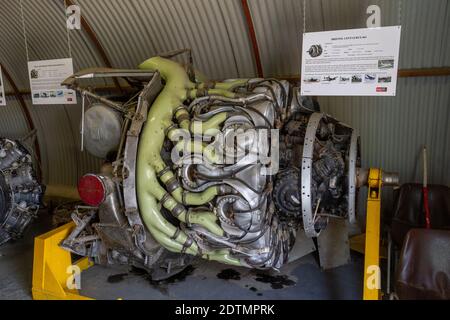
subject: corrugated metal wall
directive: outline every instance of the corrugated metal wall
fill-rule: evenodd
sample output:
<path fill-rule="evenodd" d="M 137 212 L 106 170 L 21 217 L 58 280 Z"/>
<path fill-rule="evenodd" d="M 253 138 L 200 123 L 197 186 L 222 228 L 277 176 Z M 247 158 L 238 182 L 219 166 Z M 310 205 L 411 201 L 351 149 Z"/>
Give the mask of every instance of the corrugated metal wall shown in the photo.
<path fill-rule="evenodd" d="M 224 1 L 199 0 L 193 1 L 167 1 L 163 0 L 139 1 L 102 0 L 98 1 L 80 0 L 78 2 L 101 42 L 109 54 L 114 65 L 119 67 L 132 68 L 153 55 L 181 48 L 190 47 L 193 51 L 196 67 L 210 77 L 216 79 L 223 78 L 246 77 L 254 75 L 254 68 L 245 24 L 239 1 L 232 0 Z"/>
<path fill-rule="evenodd" d="M 79 121 L 81 117 L 81 105 L 32 105 L 30 97 L 26 96 L 25 102 L 30 111 L 33 122 L 38 132 L 38 139 L 41 151 L 42 169 L 45 183 L 55 185 L 75 185 L 82 174 L 98 169 L 101 162 L 88 154 L 80 152 Z M 37 1 L 33 0 L 23 0 L 26 33 L 30 60 L 42 60 L 69 57 L 69 49 L 65 24 L 64 2 L 52 0 Z M 22 27 L 19 0 L 0 0 L 0 30 L 4 30 L 0 36 L 0 61 L 10 73 L 19 90 L 29 90 L 29 85 L 27 73 L 27 62 Z M 0 136 L 19 138 L 25 135 L 28 131 L 27 124 L 18 102 L 14 96 L 8 98 L 8 104 L 6 108 L 0 107 Z M 84 33 L 80 32 L 71 32 L 70 37 L 71 52 L 74 62 L 74 71 L 93 66 L 101 66 L 102 62 L 97 52 Z M 7 91 L 11 92 L 10 84 Z"/>
<path fill-rule="evenodd" d="M 87 152 L 80 152 L 80 129 L 79 125 L 81 117 L 81 105 L 67 105 L 31 106 L 31 100 L 27 99 L 26 102 L 30 108 L 33 120 L 38 130 L 38 137 L 40 144 L 42 159 L 42 170 L 48 184 L 57 185 L 76 185 L 79 177 L 88 172 L 98 171 L 101 164 L 101 160 L 89 155 Z"/>
<path fill-rule="evenodd" d="M 397 96 L 393 98 L 379 97 L 368 98 L 362 97 L 320 97 L 319 100 L 324 111 L 359 130 L 361 137 L 363 164 L 367 167 L 381 167 L 387 171 L 399 172 L 401 181 L 420 182 L 422 178 L 421 151 L 422 145 L 427 145 L 430 166 L 429 179 L 435 183 L 450 184 L 450 77 L 430 77 L 428 78 L 401 78 L 398 83 Z"/>
<path fill-rule="evenodd" d="M 359 28 L 366 28 L 366 8 L 371 4 L 376 4 L 380 6 L 382 13 L 382 26 L 402 24 L 402 33 L 400 59 L 400 68 L 418 68 L 446 66 L 450 65 L 449 43 L 450 35 L 450 5 L 448 0 L 343 0 L 306 0 L 306 32 Z M 303 31 L 303 0 L 249 0 L 256 31 L 258 43 L 261 49 L 261 56 L 265 76 L 295 76 L 299 75 L 301 56 L 301 35 Z"/>
<path fill-rule="evenodd" d="M 246 24 L 240 0 L 109 0 L 78 0 L 83 15 L 90 24 L 115 67 L 133 68 L 143 60 L 157 53 L 185 47 L 192 47 L 196 66 L 212 79 L 255 76 L 256 72 Z M 418 151 L 425 142 L 430 148 L 431 182 L 450 184 L 449 123 L 450 113 L 449 76 L 411 79 L 400 78 L 396 98 L 319 98 L 324 110 L 358 128 L 362 134 L 364 164 L 401 172 L 402 181 L 419 180 Z M 365 27 L 365 10 L 369 4 L 380 4 L 382 11 L 382 25 L 393 25 L 402 22 L 401 68 L 437 67 L 450 65 L 450 6 L 448 0 L 306 0 L 306 31 L 315 31 Z M 248 0 L 254 24 L 265 76 L 295 76 L 300 73 L 301 35 L 303 28 L 303 0 Z M 79 152 L 78 122 L 80 117 L 80 106 L 33 106 L 27 98 L 27 103 L 39 132 L 39 140 L 42 150 L 43 168 L 47 183 L 74 185 L 81 174 L 98 168 L 100 161 Z M 68 57 L 63 0 L 23 0 L 30 56 L 31 60 Z M 19 0 L 0 0 L 0 62 L 6 66 L 20 90 L 29 90 L 24 44 L 20 17 Z M 73 31 L 70 36 L 75 71 L 87 67 L 105 65 L 85 31 Z M 15 98 L 10 97 L 6 108 L 0 107 L 0 135 L 19 137 L 26 133 L 26 123 Z"/>
<path fill-rule="evenodd" d="M 0 136 L 10 137 L 14 139 L 19 139 L 26 135 L 28 131 L 26 120 L 22 112 L 19 104 L 15 98 L 6 97 L 7 102 L 5 106 L 0 107 L 0 117 L 1 121 L 0 125 Z"/>

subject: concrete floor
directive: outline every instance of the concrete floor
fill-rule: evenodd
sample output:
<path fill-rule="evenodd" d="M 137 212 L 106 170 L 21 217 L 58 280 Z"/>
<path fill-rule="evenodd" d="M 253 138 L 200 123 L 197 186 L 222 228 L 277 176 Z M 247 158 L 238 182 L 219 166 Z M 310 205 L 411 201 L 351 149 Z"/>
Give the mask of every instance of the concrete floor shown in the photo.
<path fill-rule="evenodd" d="M 283 267 L 279 273 L 271 272 L 262 275 L 255 271 L 244 268 L 235 268 L 211 262 L 201 262 L 194 265 L 177 281 L 155 285 L 142 273 L 133 272 L 126 266 L 116 266 L 107 268 L 100 266 L 95 266 L 82 273 L 81 282 L 81 294 L 99 299 L 258 299 L 361 299 L 362 295 L 363 256 L 352 252 L 352 262 L 347 265 L 323 272 L 319 267 L 314 254 L 310 254 Z M 33 225 L 22 240 L 6 244 L 0 248 L 0 299 L 31 299 L 31 288 L 33 253 L 33 241 L 34 237 L 51 229 L 50 218 L 47 213 L 42 213 L 39 219 Z M 217 276 L 225 272 L 233 276 L 223 280 Z"/>

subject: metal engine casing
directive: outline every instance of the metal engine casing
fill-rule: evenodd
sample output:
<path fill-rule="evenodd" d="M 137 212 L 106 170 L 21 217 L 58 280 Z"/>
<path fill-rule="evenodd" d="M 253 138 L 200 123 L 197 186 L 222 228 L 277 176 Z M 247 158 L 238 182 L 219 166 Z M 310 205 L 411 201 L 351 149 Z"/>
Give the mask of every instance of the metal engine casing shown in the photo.
<path fill-rule="evenodd" d="M 244 266 L 252 268 L 271 268 L 278 269 L 287 262 L 298 232 L 304 232 L 307 238 L 318 237 L 331 217 L 355 221 L 356 168 L 359 164 L 359 142 L 357 131 L 328 115 L 320 113 L 317 102 L 299 96 L 298 88 L 294 88 L 286 81 L 271 79 L 249 79 L 245 85 L 235 91 L 239 98 L 231 99 L 205 95 L 191 100 L 179 107 L 188 111 L 187 117 L 195 121 L 205 121 L 222 112 L 228 114 L 219 131 L 226 137 L 228 128 L 234 128 L 237 136 L 244 135 L 249 128 L 275 127 L 279 132 L 262 138 L 263 145 L 270 146 L 276 144 L 279 148 L 278 168 L 274 174 L 264 174 L 266 167 L 260 163 L 254 163 L 251 158 L 231 164 L 216 165 L 188 163 L 182 161 L 196 155 L 186 154 L 175 160 L 171 155 L 173 144 L 166 133 L 160 155 L 169 170 L 173 170 L 174 178 L 164 184 L 168 195 L 158 200 L 162 217 L 183 232 L 205 252 L 225 248 Z M 141 138 L 143 125 L 155 99 L 164 87 L 159 75 L 155 75 L 140 92 L 133 118 L 122 133 L 125 141 L 123 149 L 119 151 L 114 172 L 119 173 L 99 176 L 109 191 L 105 201 L 97 208 L 93 208 L 89 215 L 73 215 L 78 227 L 63 243 L 63 247 L 75 253 L 91 257 L 97 262 L 105 264 L 117 263 L 133 265 L 144 268 L 151 272 L 158 268 L 172 270 L 192 257 L 183 253 L 171 253 L 158 243 L 144 224 L 136 190 L 138 146 Z M 199 193 L 213 186 L 218 188 L 218 194 L 202 205 L 187 205 L 184 199 L 174 210 L 183 209 L 188 211 L 186 222 L 180 222 L 174 212 L 164 209 L 164 201 L 173 190 L 180 187 L 190 193 Z M 201 211 L 213 212 L 217 219 L 217 225 L 225 232 L 223 237 L 213 235 L 204 228 L 189 221 L 189 215 Z M 250 141 L 235 139 L 232 149 L 251 149 L 255 138 L 249 137 Z M 220 150 L 225 148 L 220 139 L 214 139 L 215 147 Z M 172 126 L 178 128 L 179 123 Z"/>
<path fill-rule="evenodd" d="M 37 215 L 44 191 L 44 187 L 38 182 L 33 169 L 31 155 L 27 150 L 20 142 L 11 140 L 4 138 L 0 138 L 0 245 L 12 239 L 20 238 L 27 227 Z"/>

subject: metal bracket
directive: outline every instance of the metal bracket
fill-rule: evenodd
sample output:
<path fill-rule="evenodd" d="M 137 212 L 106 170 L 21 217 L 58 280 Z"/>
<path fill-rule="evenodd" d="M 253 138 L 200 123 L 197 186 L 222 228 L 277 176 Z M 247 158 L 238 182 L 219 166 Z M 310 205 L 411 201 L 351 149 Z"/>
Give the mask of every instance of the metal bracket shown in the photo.
<path fill-rule="evenodd" d="M 305 234 L 310 238 L 319 236 L 320 232 L 319 233 L 315 231 L 313 218 L 312 205 L 311 182 L 313 153 L 316 134 L 319 123 L 324 116 L 324 113 L 313 113 L 310 118 L 307 127 L 305 135 L 301 168 L 301 187 L 300 189 L 301 195 L 303 223 Z"/>
<path fill-rule="evenodd" d="M 318 249 L 321 269 L 325 270 L 341 266 L 350 262 L 350 251 L 347 222 L 345 218 L 330 218 L 326 228 L 323 231 L 317 239 Z"/>
<path fill-rule="evenodd" d="M 349 154 L 349 161 L 348 166 L 349 164 L 348 177 L 348 214 L 349 222 L 353 225 L 356 221 L 356 212 L 355 208 L 356 200 L 356 170 L 358 147 L 358 140 L 359 136 L 358 131 L 354 130 L 351 136 L 351 140 Z"/>
<path fill-rule="evenodd" d="M 142 91 L 139 96 L 136 111 L 127 134 L 124 152 L 123 175 L 124 176 L 123 189 L 126 215 L 130 224 L 138 234 L 134 234 L 136 243 L 141 250 L 143 249 L 142 243 L 146 241 L 145 229 L 139 214 L 138 207 L 138 203 L 136 193 L 136 162 L 139 140 L 139 136 L 143 126 L 147 119 L 147 115 L 151 104 L 162 89 L 161 78 L 159 73 L 155 73 L 152 79 Z"/>
<path fill-rule="evenodd" d="M 363 296 L 364 300 L 377 300 L 380 298 L 381 276 L 379 265 L 380 239 L 380 219 L 382 176 L 382 170 L 371 168 L 369 172 L 368 183 L 367 215 L 366 220 L 365 256 L 364 271 L 364 283 Z"/>
<path fill-rule="evenodd" d="M 93 265 L 87 258 L 83 258 L 75 262 L 72 261 L 70 252 L 63 249 L 59 245 L 72 231 L 75 227 L 75 223 L 71 222 L 40 236 L 35 237 L 32 285 L 32 295 L 34 300 L 91 300 L 92 298 L 80 295 L 77 289 L 69 289 L 67 285 L 69 277 L 73 276 L 70 267 L 78 267 L 81 272 Z"/>

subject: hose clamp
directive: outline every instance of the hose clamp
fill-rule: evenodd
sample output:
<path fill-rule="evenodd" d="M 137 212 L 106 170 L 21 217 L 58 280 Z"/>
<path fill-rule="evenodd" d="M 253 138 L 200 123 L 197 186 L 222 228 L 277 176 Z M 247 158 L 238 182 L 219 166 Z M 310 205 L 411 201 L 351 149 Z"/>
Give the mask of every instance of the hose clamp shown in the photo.
<path fill-rule="evenodd" d="M 183 249 L 182 247 L 181 253 L 184 254 L 188 248 L 190 248 L 194 242 L 194 240 L 190 237 L 188 236 L 184 244 L 183 245 Z"/>
<path fill-rule="evenodd" d="M 196 97 L 200 97 L 207 96 L 208 94 L 208 89 L 206 88 L 200 88 L 198 89 L 197 89 L 196 93 Z"/>
<path fill-rule="evenodd" d="M 186 198 L 188 191 L 184 190 L 182 193 L 182 204 L 186 206 L 187 206 L 186 199 Z"/>
<path fill-rule="evenodd" d="M 176 189 L 180 187 L 180 185 L 178 181 L 174 175 L 173 177 L 168 180 L 165 184 L 168 192 L 171 193 L 176 190 Z"/>
<path fill-rule="evenodd" d="M 171 238 L 169 239 L 176 240 L 176 238 L 180 235 L 181 231 L 181 229 L 177 228 L 175 232 Z"/>
<path fill-rule="evenodd" d="M 183 104 L 179 105 L 173 112 L 173 114 L 175 114 L 179 111 L 183 109 L 187 111 L 185 105 Z"/>
<path fill-rule="evenodd" d="M 174 217 L 178 217 L 179 216 L 184 212 L 186 211 L 186 210 L 183 205 L 179 204 L 177 204 L 172 210 L 171 212 Z"/>
<path fill-rule="evenodd" d="M 157 177 L 160 179 L 162 179 L 160 178 L 166 174 L 166 173 L 171 171 L 171 168 L 168 166 L 167 165 L 164 169 L 157 173 Z"/>
<path fill-rule="evenodd" d="M 210 88 L 215 88 L 217 83 L 217 81 L 212 80 L 207 83 L 210 84 Z"/>
<path fill-rule="evenodd" d="M 207 81 L 200 84 L 196 84 L 195 89 L 199 90 L 200 85 L 202 85 L 202 88 L 208 89 L 212 89 L 215 88 L 217 82 L 213 80 L 209 81 Z"/>
<path fill-rule="evenodd" d="M 186 225 L 189 227 L 191 227 L 190 219 L 190 215 L 192 212 L 190 208 L 186 213 L 185 220 Z"/>
<path fill-rule="evenodd" d="M 188 113 L 184 113 L 176 117 L 177 121 L 180 123 L 184 121 L 190 121 L 190 117 Z"/>
<path fill-rule="evenodd" d="M 160 202 L 164 207 L 164 203 L 168 201 L 171 197 L 171 196 L 167 191 L 167 194 L 166 192 L 162 198 L 161 198 Z"/>
<path fill-rule="evenodd" d="M 167 136 L 169 132 L 173 129 L 177 129 L 178 127 L 178 125 L 174 123 L 172 123 L 172 124 L 168 126 L 168 127 L 164 129 L 164 135 Z"/>

